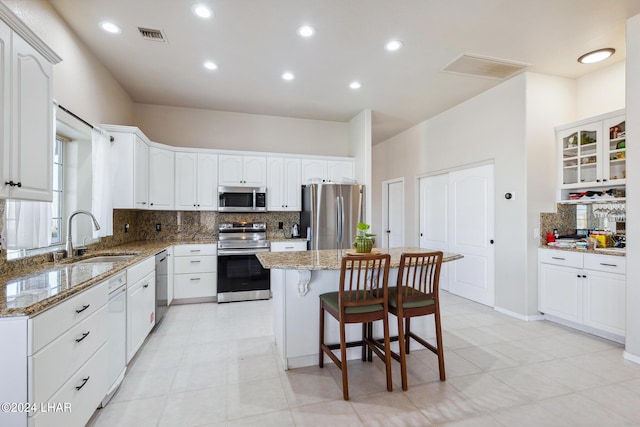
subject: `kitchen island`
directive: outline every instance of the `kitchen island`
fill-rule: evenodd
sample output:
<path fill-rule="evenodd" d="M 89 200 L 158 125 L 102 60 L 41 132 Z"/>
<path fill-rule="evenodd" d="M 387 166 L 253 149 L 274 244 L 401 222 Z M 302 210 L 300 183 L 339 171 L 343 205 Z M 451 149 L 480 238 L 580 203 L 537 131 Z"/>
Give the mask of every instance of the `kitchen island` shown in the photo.
<path fill-rule="evenodd" d="M 285 369 L 314 365 L 318 363 L 319 331 L 319 294 L 336 291 L 338 287 L 342 257 L 348 253 L 344 250 L 319 250 L 317 251 L 282 252 L 265 252 L 256 254 L 263 267 L 271 270 L 271 287 L 273 299 L 274 321 L 274 332 L 277 348 Z M 374 252 L 391 254 L 389 286 L 395 286 L 401 253 L 409 253 L 426 252 L 431 250 L 417 247 L 403 247 L 399 248 L 383 249 L 374 248 Z M 434 337 L 433 316 L 412 320 L 412 330 L 427 337 Z M 339 342 L 339 330 L 337 321 L 326 321 L 325 328 L 327 342 Z M 347 341 L 355 341 L 361 339 L 361 325 L 347 325 Z M 462 258 L 462 255 L 444 252 L 443 263 Z M 349 348 L 348 359 L 360 358 L 360 348 Z M 396 317 L 390 315 L 390 334 L 397 335 Z M 382 336 L 382 323 L 377 321 L 374 325 L 374 335 Z"/>

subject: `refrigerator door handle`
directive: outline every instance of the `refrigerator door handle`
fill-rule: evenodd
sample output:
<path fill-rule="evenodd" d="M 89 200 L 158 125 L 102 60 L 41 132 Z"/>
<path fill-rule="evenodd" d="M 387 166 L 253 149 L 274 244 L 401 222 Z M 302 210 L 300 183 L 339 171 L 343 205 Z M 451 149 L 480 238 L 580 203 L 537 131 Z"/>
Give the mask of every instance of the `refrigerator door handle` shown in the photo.
<path fill-rule="evenodd" d="M 343 225 L 344 219 L 343 198 L 339 195 L 336 199 L 336 209 L 337 219 L 336 223 L 337 227 L 336 226 L 337 236 L 337 242 L 340 244 L 339 247 L 342 247 L 343 237 Z"/>

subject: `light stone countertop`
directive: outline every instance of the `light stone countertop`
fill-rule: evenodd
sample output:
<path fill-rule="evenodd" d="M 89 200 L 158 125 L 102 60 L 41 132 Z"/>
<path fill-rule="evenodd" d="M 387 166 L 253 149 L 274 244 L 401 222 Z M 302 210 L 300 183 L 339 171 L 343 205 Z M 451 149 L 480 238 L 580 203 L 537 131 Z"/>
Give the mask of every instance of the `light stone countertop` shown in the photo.
<path fill-rule="evenodd" d="M 586 249 L 578 248 L 572 248 L 558 247 L 546 245 L 541 245 L 540 248 L 543 249 L 547 249 L 564 251 L 585 253 L 590 254 L 606 255 L 626 257 L 626 250 L 611 250 L 608 248 Z"/>
<path fill-rule="evenodd" d="M 303 251 L 281 252 L 266 252 L 258 253 L 257 256 L 263 267 L 269 269 L 300 270 L 341 270 L 341 265 L 342 257 L 347 254 L 347 250 L 334 250 Z M 387 253 L 391 255 L 390 268 L 399 267 L 401 253 L 416 253 L 433 251 L 429 249 L 415 247 L 399 247 L 401 248 L 382 249 L 374 248 L 372 252 Z M 443 262 L 464 258 L 459 254 L 444 252 Z"/>
<path fill-rule="evenodd" d="M 35 266 L 29 266 L 12 272 L 8 274 L 0 274 L 0 317 L 27 316 L 34 316 L 72 296 L 102 281 L 136 263 L 149 257 L 170 246 L 178 244 L 211 244 L 217 241 L 205 240 L 193 241 L 140 241 L 114 247 L 106 250 L 90 251 L 84 256 L 58 262 L 50 262 Z M 78 264 L 74 262 L 102 255 L 124 255 L 133 254 L 137 256 L 127 260 L 114 262 L 84 263 Z"/>

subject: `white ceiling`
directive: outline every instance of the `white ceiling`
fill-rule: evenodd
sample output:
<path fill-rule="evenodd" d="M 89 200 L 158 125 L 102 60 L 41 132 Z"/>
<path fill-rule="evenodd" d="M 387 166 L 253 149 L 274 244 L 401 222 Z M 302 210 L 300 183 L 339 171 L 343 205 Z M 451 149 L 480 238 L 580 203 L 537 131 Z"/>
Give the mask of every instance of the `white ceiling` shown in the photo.
<path fill-rule="evenodd" d="M 373 110 L 373 141 L 380 142 L 495 85 L 501 81 L 445 73 L 440 70 L 462 53 L 498 58 L 530 64 L 528 71 L 572 78 L 597 70 L 625 58 L 625 20 L 640 12 L 640 0 L 50 0 L 54 7 L 111 72 L 135 102 L 152 104 L 347 122 L 365 108 Z M 585 52 L 603 47 L 615 47 L 616 55 L 601 64 L 583 65 L 575 59 Z M 143 40 L 136 27 L 159 29 L 167 36 L 168 44 Z M 216 15 L 210 20 L 199 19 L 190 10 L 195 2 L 208 4 Z M 108 34 L 98 28 L 98 21 L 111 20 L 124 29 L 120 36 Z M 305 22 L 318 29 L 315 38 L 301 39 L 295 29 Z M 383 50 L 384 43 L 391 38 L 402 39 L 405 47 L 393 53 Z M 214 60 L 219 66 L 219 70 L 207 71 L 201 66 L 205 60 Z M 285 82 L 279 77 L 287 69 L 296 74 L 295 81 Z M 353 80 L 361 80 L 363 87 L 355 92 L 347 86 Z"/>

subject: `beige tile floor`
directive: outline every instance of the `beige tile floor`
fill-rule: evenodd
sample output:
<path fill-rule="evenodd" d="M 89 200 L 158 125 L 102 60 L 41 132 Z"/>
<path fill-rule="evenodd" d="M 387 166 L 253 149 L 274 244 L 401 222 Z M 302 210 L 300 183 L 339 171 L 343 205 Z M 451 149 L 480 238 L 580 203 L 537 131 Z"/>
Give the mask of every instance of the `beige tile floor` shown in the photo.
<path fill-rule="evenodd" d="M 350 402 L 342 401 L 340 371 L 329 362 L 324 369 L 313 367 L 283 371 L 277 356 L 272 330 L 270 301 L 173 306 L 134 360 L 120 389 L 109 404 L 96 412 L 89 425 L 94 427 L 195 426 L 475 426 L 640 426 L 640 366 L 622 359 L 622 346 L 545 321 L 524 322 L 498 313 L 489 308 L 443 292 L 442 304 L 447 382 L 438 381 L 436 356 L 427 351 L 413 351 L 409 356 L 409 391 L 401 391 L 398 364 L 394 362 L 394 392 L 387 393 L 382 363 L 349 362 Z"/>

